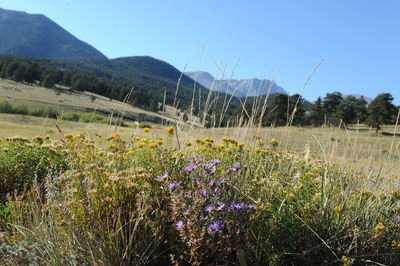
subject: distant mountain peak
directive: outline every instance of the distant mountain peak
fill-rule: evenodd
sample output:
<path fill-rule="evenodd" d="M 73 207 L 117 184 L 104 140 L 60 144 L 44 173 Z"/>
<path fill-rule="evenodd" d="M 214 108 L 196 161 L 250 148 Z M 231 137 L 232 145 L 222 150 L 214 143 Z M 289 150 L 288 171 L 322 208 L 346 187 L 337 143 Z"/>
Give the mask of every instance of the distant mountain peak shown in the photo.
<path fill-rule="evenodd" d="M 270 94 L 287 94 L 287 92 L 273 81 L 269 80 L 261 80 L 256 78 L 244 79 L 220 79 L 214 80 L 214 77 L 206 71 L 196 71 L 194 72 L 185 72 L 185 75 L 196 81 L 203 86 L 212 90 L 230 94 L 239 97 L 249 97 L 263 95 L 267 95 L 271 87 Z"/>
<path fill-rule="evenodd" d="M 29 14 L 25 12 L 9 10 L 0 8 L 0 54 L 13 55 L 41 58 L 61 58 L 65 59 L 80 58 L 107 58 L 102 53 L 90 45 L 78 39 L 60 26 L 42 14 Z"/>

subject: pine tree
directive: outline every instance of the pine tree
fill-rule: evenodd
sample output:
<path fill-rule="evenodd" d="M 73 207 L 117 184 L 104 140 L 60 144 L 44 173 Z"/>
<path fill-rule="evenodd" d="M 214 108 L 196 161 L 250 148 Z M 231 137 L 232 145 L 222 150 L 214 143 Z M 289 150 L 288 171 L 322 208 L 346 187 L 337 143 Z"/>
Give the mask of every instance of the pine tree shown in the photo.
<path fill-rule="evenodd" d="M 368 115 L 367 124 L 372 127 L 376 129 L 376 133 L 380 130 L 382 125 L 386 124 L 390 124 L 394 123 L 394 117 L 396 114 L 396 107 L 392 104 L 393 98 L 390 93 L 383 93 L 385 94 L 380 94 L 369 104 L 368 109 Z"/>

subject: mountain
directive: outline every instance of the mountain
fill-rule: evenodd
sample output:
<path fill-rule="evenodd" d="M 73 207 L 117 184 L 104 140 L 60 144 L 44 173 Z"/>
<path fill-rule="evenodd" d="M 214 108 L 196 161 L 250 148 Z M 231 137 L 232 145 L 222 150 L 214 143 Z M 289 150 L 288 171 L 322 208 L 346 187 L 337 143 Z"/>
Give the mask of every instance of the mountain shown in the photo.
<path fill-rule="evenodd" d="M 207 72 L 203 71 L 197 72 L 185 72 L 185 75 L 196 81 L 200 84 L 207 88 L 211 89 L 211 90 L 230 94 L 240 98 L 245 97 L 250 97 L 262 95 L 267 95 L 270 88 L 270 94 L 288 94 L 285 90 L 279 86 L 274 82 L 269 80 L 251 79 L 242 79 L 220 80 L 214 80 L 213 76 Z"/>
<path fill-rule="evenodd" d="M 112 59 L 100 59 L 96 58 L 88 59 L 89 58 L 66 60 L 42 60 L 43 63 L 60 69 L 64 69 L 76 73 L 83 73 L 105 79 L 114 81 L 129 87 L 133 87 L 135 91 L 140 91 L 154 96 L 162 103 L 165 91 L 166 95 L 166 104 L 173 104 L 178 81 L 182 72 L 166 62 L 149 56 L 134 56 Z M 187 76 L 183 75 L 180 82 L 177 95 L 177 103 L 182 108 L 187 108 L 191 103 L 193 96 L 194 81 Z M 208 89 L 203 88 L 202 93 L 202 98 L 205 99 L 207 98 Z M 198 96 L 194 98 L 198 100 Z"/>
<path fill-rule="evenodd" d="M 28 14 L 24 12 L 14 11 L 7 10 L 0 8 L 0 54 L 13 55 L 41 58 L 100 58 L 107 59 L 104 55 L 96 49 L 88 44 L 78 39 L 44 15 L 34 14 Z"/>

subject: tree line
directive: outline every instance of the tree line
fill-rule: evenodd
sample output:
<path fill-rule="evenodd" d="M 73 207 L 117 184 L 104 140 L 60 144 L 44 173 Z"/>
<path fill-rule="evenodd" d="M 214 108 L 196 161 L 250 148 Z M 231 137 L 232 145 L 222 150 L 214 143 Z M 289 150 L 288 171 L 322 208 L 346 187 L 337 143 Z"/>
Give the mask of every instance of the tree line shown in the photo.
<path fill-rule="evenodd" d="M 54 88 L 58 85 L 69 87 L 71 91 L 89 91 L 107 97 L 111 100 L 117 100 L 121 101 L 128 100 L 129 103 L 147 110 L 157 111 L 159 108 L 159 98 L 147 93 L 143 91 L 133 91 L 131 94 L 131 88 L 118 82 L 101 78 L 91 75 L 65 70 L 66 69 L 52 67 L 41 64 L 35 59 L 28 58 L 0 55 L 0 77 L 6 79 L 10 79 L 17 82 L 34 83 L 47 88 Z M 127 95 L 131 96 L 127 99 Z"/>
<path fill-rule="evenodd" d="M 327 93 L 325 97 L 320 97 L 313 103 L 309 103 L 299 94 L 292 95 L 280 94 L 273 95 L 267 101 L 266 108 L 261 107 L 265 99 L 251 99 L 245 102 L 241 107 L 237 108 L 234 117 L 238 124 L 239 119 L 247 121 L 254 115 L 256 121 L 261 120 L 262 126 L 284 126 L 288 125 L 299 126 L 320 126 L 324 125 L 345 127 L 350 124 L 366 124 L 373 127 L 378 131 L 383 124 L 395 124 L 398 118 L 399 107 L 396 107 L 393 103 L 393 96 L 389 93 L 384 93 L 380 94 L 369 103 L 365 100 L 363 96 L 359 97 L 351 96 L 344 97 L 340 92 Z"/>

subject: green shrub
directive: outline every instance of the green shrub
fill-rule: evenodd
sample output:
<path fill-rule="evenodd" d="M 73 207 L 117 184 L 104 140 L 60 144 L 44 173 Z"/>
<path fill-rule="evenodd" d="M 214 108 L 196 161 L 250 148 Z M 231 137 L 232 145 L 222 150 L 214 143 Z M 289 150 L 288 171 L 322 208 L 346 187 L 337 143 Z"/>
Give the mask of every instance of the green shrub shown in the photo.
<path fill-rule="evenodd" d="M 33 140 L 19 137 L 14 137 L 0 143 L 0 202 L 4 202 L 8 194 L 16 192 L 19 193 L 23 192 L 30 188 L 35 180 L 40 184 L 46 175 L 59 173 L 61 171 L 66 168 L 66 162 L 64 161 L 64 157 L 60 152 L 60 148 L 49 144 L 44 144 L 43 139 L 38 137 Z"/>
<path fill-rule="evenodd" d="M 4 100 L 3 100 L 1 101 L 0 102 L 0 113 L 13 113 L 13 106 L 8 102 Z"/>
<path fill-rule="evenodd" d="M 61 119 L 63 120 L 72 121 L 79 121 L 81 118 L 82 114 L 74 111 L 70 111 L 66 112 L 61 115 Z"/>
<path fill-rule="evenodd" d="M 151 124 L 147 122 L 140 122 L 139 124 L 139 128 L 152 128 Z"/>

